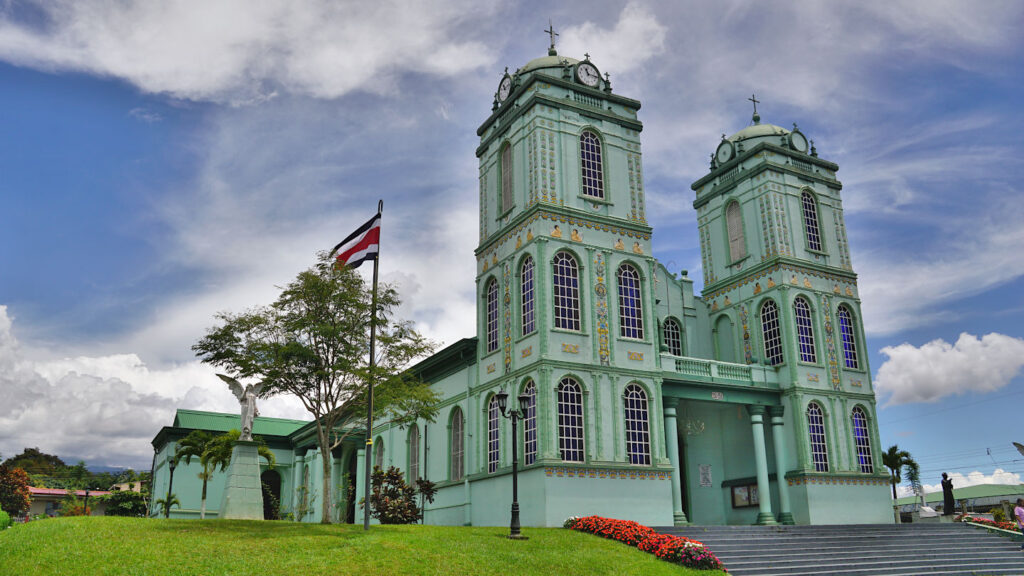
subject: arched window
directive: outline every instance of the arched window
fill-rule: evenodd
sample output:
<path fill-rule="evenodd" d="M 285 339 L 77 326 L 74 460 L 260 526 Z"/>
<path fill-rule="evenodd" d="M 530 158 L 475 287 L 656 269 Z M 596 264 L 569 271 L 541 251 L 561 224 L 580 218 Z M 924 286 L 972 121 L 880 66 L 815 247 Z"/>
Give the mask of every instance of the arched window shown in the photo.
<path fill-rule="evenodd" d="M 627 458 L 630 464 L 645 465 L 650 465 L 650 440 L 648 402 L 646 395 L 642 387 L 636 384 L 629 384 L 624 391 L 624 401 L 626 446 Z"/>
<path fill-rule="evenodd" d="M 534 262 L 531 256 L 527 256 L 523 261 L 521 267 L 521 308 L 522 316 L 521 320 L 522 332 L 524 336 L 531 333 L 535 330 L 535 315 Z"/>
<path fill-rule="evenodd" d="M 580 327 L 578 265 L 574 257 L 564 252 L 558 252 L 553 259 L 554 321 L 555 328 L 578 331 Z"/>
<path fill-rule="evenodd" d="M 524 388 L 523 393 L 531 397 L 528 407 L 525 412 L 523 420 L 524 450 L 524 465 L 531 465 L 536 461 L 538 444 L 537 441 L 537 421 L 536 417 L 537 411 L 536 405 L 537 401 L 536 387 L 531 380 Z"/>
<path fill-rule="evenodd" d="M 734 201 L 728 205 L 726 212 L 726 216 L 729 247 L 730 261 L 734 262 L 746 256 L 742 216 L 740 206 L 738 202 Z"/>
<path fill-rule="evenodd" d="M 580 386 L 574 379 L 566 377 L 560 382 L 557 393 L 558 397 L 558 418 L 560 454 L 563 461 L 574 462 L 584 462 L 584 454 L 583 396 Z"/>
<path fill-rule="evenodd" d="M 817 403 L 812 402 L 808 405 L 806 414 L 808 425 L 812 461 L 816 472 L 828 472 L 829 468 L 823 412 Z"/>
<path fill-rule="evenodd" d="M 604 199 L 602 149 L 600 140 L 596 134 L 590 131 L 583 131 L 580 136 L 580 146 L 582 177 L 582 189 L 584 196 Z"/>
<path fill-rule="evenodd" d="M 408 441 L 409 450 L 408 457 L 408 470 L 407 481 L 411 483 L 420 477 L 420 461 L 419 456 L 420 434 L 417 426 L 413 424 L 410 429 Z"/>
<path fill-rule="evenodd" d="M 803 214 L 808 247 L 812 250 L 821 251 L 822 249 L 817 203 L 814 197 L 810 192 L 804 191 L 801 195 Z"/>
<path fill-rule="evenodd" d="M 643 324 L 640 275 L 632 265 L 624 264 L 618 269 L 619 318 L 620 322 L 620 333 L 621 337 L 643 339 Z"/>
<path fill-rule="evenodd" d="M 682 356 L 682 332 L 679 323 L 674 319 L 670 318 L 665 321 L 663 331 L 665 343 L 669 353 L 675 356 Z"/>
<path fill-rule="evenodd" d="M 384 464 L 384 453 L 385 449 L 382 437 L 378 437 L 375 442 L 374 449 L 374 464 L 375 468 L 379 468 L 383 470 Z"/>
<path fill-rule="evenodd" d="M 512 148 L 510 144 L 506 143 L 501 150 L 500 162 L 501 174 L 501 214 L 511 209 L 513 205 L 512 156 Z"/>
<path fill-rule="evenodd" d="M 486 335 L 486 346 L 487 352 L 492 352 L 498 349 L 499 316 L 498 301 L 498 285 L 496 279 L 493 278 L 488 281 L 486 288 L 486 325 L 485 329 Z"/>
<path fill-rule="evenodd" d="M 464 420 L 462 411 L 459 407 L 455 407 L 452 411 L 451 420 L 451 453 L 450 480 L 457 481 L 463 479 L 464 469 Z"/>
<path fill-rule="evenodd" d="M 852 427 L 860 472 L 865 473 L 873 473 L 873 466 L 866 414 L 862 408 L 858 406 L 853 409 L 851 417 L 852 421 Z"/>
<path fill-rule="evenodd" d="M 800 360 L 803 362 L 816 363 L 816 351 L 810 305 L 803 297 L 797 297 L 794 301 L 793 307 L 796 323 L 799 347 Z"/>
<path fill-rule="evenodd" d="M 496 397 L 492 396 L 488 405 L 487 436 L 487 451 L 488 473 L 493 473 L 497 471 L 500 457 L 499 432 L 499 427 L 501 415 Z"/>
<path fill-rule="evenodd" d="M 844 305 L 840 305 L 837 314 L 839 320 L 839 324 L 845 362 L 845 367 L 853 369 L 859 369 L 859 364 L 856 343 L 856 333 L 852 314 L 848 308 Z"/>
<path fill-rule="evenodd" d="M 770 365 L 775 365 L 780 364 L 783 360 L 782 346 L 777 305 L 772 300 L 768 300 L 763 306 L 761 310 L 761 316 L 762 330 L 764 345 L 765 358 Z"/>

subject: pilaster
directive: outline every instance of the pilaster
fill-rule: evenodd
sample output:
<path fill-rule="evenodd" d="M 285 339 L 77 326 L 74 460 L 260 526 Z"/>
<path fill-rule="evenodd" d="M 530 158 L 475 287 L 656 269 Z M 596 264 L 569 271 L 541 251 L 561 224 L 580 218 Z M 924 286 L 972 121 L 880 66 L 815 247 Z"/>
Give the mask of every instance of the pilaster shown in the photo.
<path fill-rule="evenodd" d="M 751 419 L 754 448 L 757 484 L 759 496 L 759 513 L 755 524 L 762 525 L 773 525 L 777 523 L 771 511 L 771 497 L 766 455 L 765 440 L 763 426 L 763 419 L 766 412 L 765 406 L 757 405 L 748 405 L 747 409 Z"/>
<path fill-rule="evenodd" d="M 784 415 L 785 406 L 781 405 L 767 407 L 771 418 L 773 444 L 774 446 L 776 475 L 779 498 L 779 508 L 778 523 L 790 525 L 796 524 L 791 512 L 791 507 L 788 490 L 788 484 L 785 478 L 786 470 L 785 443 L 783 435 Z"/>
<path fill-rule="evenodd" d="M 666 448 L 670 462 L 673 468 L 671 482 L 673 506 L 673 515 L 674 525 L 679 526 L 690 524 L 682 508 L 681 468 L 679 456 L 677 417 L 676 412 L 678 402 L 674 399 L 666 399 L 663 409 L 664 413 L 666 441 Z"/>

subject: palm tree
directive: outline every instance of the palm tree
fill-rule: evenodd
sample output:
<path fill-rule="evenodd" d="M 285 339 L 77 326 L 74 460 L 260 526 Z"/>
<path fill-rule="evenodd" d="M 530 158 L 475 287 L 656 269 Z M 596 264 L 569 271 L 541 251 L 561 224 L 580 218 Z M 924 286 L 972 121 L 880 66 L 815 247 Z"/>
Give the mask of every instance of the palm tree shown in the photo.
<path fill-rule="evenodd" d="M 197 475 L 202 481 L 201 505 L 200 518 L 205 519 L 208 481 L 212 475 L 212 467 L 203 462 L 205 456 L 215 445 L 216 437 L 212 433 L 202 430 L 194 430 L 179 442 L 175 452 L 175 460 L 180 462 L 183 458 L 186 464 L 190 464 L 192 457 L 199 459 L 203 470 Z"/>
<path fill-rule="evenodd" d="M 891 483 L 893 499 L 896 500 L 896 486 L 902 482 L 902 474 L 905 468 L 910 475 L 911 470 L 917 470 L 917 465 L 908 452 L 899 449 L 898 445 L 892 445 L 882 456 L 883 464 L 890 469 L 891 475 Z"/>
<path fill-rule="evenodd" d="M 200 461 L 204 468 L 209 469 L 211 473 L 218 468 L 221 472 L 225 471 L 230 463 L 234 445 L 238 442 L 240 435 L 239 430 L 233 429 L 213 439 L 209 450 L 202 456 Z M 276 464 L 276 458 L 272 451 L 268 448 L 262 438 L 258 436 L 252 437 L 257 443 L 258 454 L 268 462 L 268 468 L 273 469 Z"/>
<path fill-rule="evenodd" d="M 177 505 L 180 509 L 181 505 L 180 501 L 175 494 L 171 494 L 169 499 L 162 498 L 157 500 L 155 504 L 162 510 L 165 516 L 169 513 L 169 509 L 176 505 Z"/>

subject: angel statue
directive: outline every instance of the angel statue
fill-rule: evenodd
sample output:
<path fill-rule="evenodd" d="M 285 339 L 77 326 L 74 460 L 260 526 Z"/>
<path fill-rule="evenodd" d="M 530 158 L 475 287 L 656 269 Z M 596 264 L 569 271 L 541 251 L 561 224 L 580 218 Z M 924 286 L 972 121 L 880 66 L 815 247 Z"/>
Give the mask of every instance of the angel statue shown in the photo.
<path fill-rule="evenodd" d="M 252 441 L 252 428 L 255 416 L 259 415 L 256 406 L 256 399 L 264 387 L 264 383 L 251 384 L 244 386 L 234 378 L 221 374 L 216 375 L 227 384 L 232 392 L 240 402 L 241 408 L 241 431 L 239 441 Z"/>

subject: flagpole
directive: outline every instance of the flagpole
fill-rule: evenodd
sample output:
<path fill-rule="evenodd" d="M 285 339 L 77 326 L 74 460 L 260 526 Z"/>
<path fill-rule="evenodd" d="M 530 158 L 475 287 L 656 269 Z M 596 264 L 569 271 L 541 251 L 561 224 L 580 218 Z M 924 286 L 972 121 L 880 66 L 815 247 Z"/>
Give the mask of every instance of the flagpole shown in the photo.
<path fill-rule="evenodd" d="M 369 381 L 367 407 L 367 419 L 364 466 L 365 470 L 364 485 L 364 530 L 368 530 L 370 525 L 370 503 L 373 442 L 372 437 L 373 415 L 373 394 L 375 355 L 375 343 L 378 295 L 378 272 L 380 252 L 379 241 L 378 242 L 378 251 L 374 260 L 372 294 L 369 355 Z M 378 201 L 378 214 L 382 214 L 383 200 Z"/>

